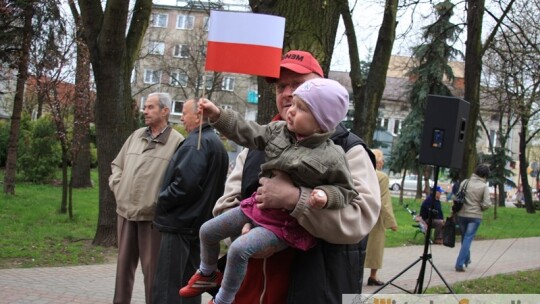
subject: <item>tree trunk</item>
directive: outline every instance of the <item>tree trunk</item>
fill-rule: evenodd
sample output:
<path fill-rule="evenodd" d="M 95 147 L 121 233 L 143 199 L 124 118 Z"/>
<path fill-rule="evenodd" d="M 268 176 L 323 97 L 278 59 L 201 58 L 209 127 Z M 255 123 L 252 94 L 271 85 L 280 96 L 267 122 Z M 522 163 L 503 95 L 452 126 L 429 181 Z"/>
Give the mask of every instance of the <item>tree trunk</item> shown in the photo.
<path fill-rule="evenodd" d="M 108 185 L 108 179 L 111 173 L 110 164 L 116 156 L 125 140 L 136 126 L 135 113 L 136 109 L 131 97 L 131 86 L 129 81 L 134 62 L 140 50 L 141 44 L 148 25 L 152 6 L 152 0 L 137 0 L 133 9 L 129 28 L 126 32 L 129 11 L 130 1 L 120 0 L 107 0 L 106 11 L 102 11 L 102 7 L 100 1 L 84 0 L 79 0 L 85 40 L 88 47 L 96 83 L 97 97 L 95 108 L 95 117 L 98 154 L 99 190 L 99 212 L 97 230 L 93 241 L 94 245 L 111 246 L 116 245 L 116 204 L 114 196 Z"/>
<path fill-rule="evenodd" d="M 477 129 L 476 123 L 478 119 L 479 111 L 479 102 L 480 80 L 482 65 L 482 50 L 481 35 L 485 0 L 467 0 L 468 7 L 467 14 L 467 36 L 465 56 L 465 71 L 464 76 L 465 90 L 464 94 L 465 100 L 470 103 L 469 122 L 466 129 L 465 150 L 460 175 L 461 180 L 468 178 L 473 171 L 478 162 L 478 158 L 476 149 Z"/>
<path fill-rule="evenodd" d="M 90 138 L 89 134 L 91 117 L 90 74 L 90 67 L 88 49 L 83 40 L 82 34 L 82 30 L 79 29 L 77 35 L 77 57 L 75 85 L 76 89 L 74 116 L 74 123 L 72 147 L 72 162 L 71 186 L 77 188 L 92 187 L 90 171 L 91 167 Z M 79 21 L 77 27 L 82 27 Z"/>
<path fill-rule="evenodd" d="M 21 115 L 23 104 L 25 84 L 28 77 L 28 69 L 30 46 L 33 34 L 32 21 L 34 14 L 33 1 L 29 1 L 24 9 L 24 34 L 21 47 L 21 53 L 18 65 L 18 74 L 16 88 L 16 93 L 14 99 L 8 143 L 5 174 L 4 179 L 4 193 L 15 195 L 15 185 L 17 154 L 21 120 Z"/>
<path fill-rule="evenodd" d="M 94 240 L 94 244 L 102 244 L 106 246 L 114 245 L 114 243 L 107 243 L 103 244 L 102 241 L 116 238 L 107 234 L 115 232 L 116 218 L 116 202 L 114 196 L 109 187 L 108 183 L 108 179 L 111 173 L 111 169 L 110 164 L 116 156 L 122 145 L 125 140 L 133 130 L 133 124 L 129 121 L 133 118 L 131 110 L 131 102 L 130 95 L 125 97 L 123 86 L 126 84 L 118 80 L 123 78 L 119 70 L 106 58 L 102 58 L 103 70 L 96 74 L 97 99 L 96 104 L 96 134 L 98 150 L 99 194 L 100 199 L 99 210 L 98 229 Z M 121 109 L 130 109 L 127 112 Z M 120 103 L 120 109 L 117 108 Z"/>
<path fill-rule="evenodd" d="M 73 196 L 72 178 L 71 178 L 69 183 L 68 192 L 68 209 L 69 219 L 72 220 L 73 218 Z"/>
<path fill-rule="evenodd" d="M 62 161 L 62 195 L 61 202 L 60 213 L 63 214 L 67 213 L 68 193 L 68 151 L 66 139 L 61 139 Z"/>
<path fill-rule="evenodd" d="M 315 58 L 319 61 L 325 75 L 328 75 L 340 14 L 338 1 L 312 0 L 300 0 L 296 1 L 276 0 L 272 1 L 250 0 L 249 3 L 254 13 L 261 13 L 281 16 L 286 18 L 285 34 L 283 52 L 295 49 L 311 52 Z M 267 83 L 260 77 L 258 83 L 260 99 L 259 100 L 257 122 L 266 123 L 276 114 L 275 97 L 275 93 L 272 85 Z"/>
<path fill-rule="evenodd" d="M 532 191 L 528 181 L 527 170 L 529 166 L 529 163 L 526 157 L 527 133 L 528 135 L 527 128 L 529 124 L 529 118 L 522 115 L 521 122 L 521 129 L 519 133 L 519 172 L 521 180 L 521 184 L 525 202 L 526 213 L 536 213 L 535 207 L 533 202 Z"/>
<path fill-rule="evenodd" d="M 271 121 L 273 117 L 277 114 L 276 103 L 275 105 L 276 96 L 274 86 L 266 81 L 264 77 L 258 77 L 257 84 L 258 82 L 258 89 L 259 99 L 257 114 L 257 122 L 261 124 L 266 124 Z"/>
<path fill-rule="evenodd" d="M 349 53 L 350 67 L 351 69 L 349 74 L 351 82 L 352 92 L 352 98 L 354 109 L 354 113 L 360 113 L 364 108 L 364 102 L 362 94 L 365 82 L 366 75 L 362 75 L 363 71 L 362 71 L 358 48 L 358 44 L 353 21 L 352 18 L 352 13 L 350 9 L 348 0 L 340 0 L 340 9 L 345 29 L 345 33 L 347 38 Z M 357 129 L 355 129 L 359 122 L 354 118 L 352 129 L 353 132 L 361 136 Z M 370 147 L 371 142 L 364 138 L 364 140 Z M 356 119 L 357 115 L 354 116 Z"/>
<path fill-rule="evenodd" d="M 368 146 L 373 146 L 373 136 L 375 131 L 378 114 L 378 110 L 386 83 L 386 77 L 394 41 L 395 39 L 396 17 L 398 4 L 398 0 L 386 0 L 385 8 L 382 25 L 379 31 L 377 42 L 364 89 L 362 93 L 357 95 L 353 87 L 355 111 L 354 117 L 353 132 L 362 137 Z M 352 59 L 351 61 L 351 82 L 353 79 Z"/>

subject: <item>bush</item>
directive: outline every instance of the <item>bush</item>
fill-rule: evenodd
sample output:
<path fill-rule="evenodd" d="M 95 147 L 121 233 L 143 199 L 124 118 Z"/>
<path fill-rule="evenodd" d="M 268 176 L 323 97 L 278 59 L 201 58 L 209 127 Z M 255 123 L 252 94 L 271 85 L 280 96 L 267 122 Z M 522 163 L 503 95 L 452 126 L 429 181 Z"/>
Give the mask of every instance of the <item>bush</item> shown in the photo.
<path fill-rule="evenodd" d="M 54 123 L 50 117 L 46 116 L 30 123 L 30 130 L 21 130 L 21 134 L 19 146 L 18 168 L 20 169 L 24 179 L 32 182 L 39 183 L 47 182 L 55 177 L 55 173 L 61 161 L 61 148 L 55 134 L 55 127 Z"/>

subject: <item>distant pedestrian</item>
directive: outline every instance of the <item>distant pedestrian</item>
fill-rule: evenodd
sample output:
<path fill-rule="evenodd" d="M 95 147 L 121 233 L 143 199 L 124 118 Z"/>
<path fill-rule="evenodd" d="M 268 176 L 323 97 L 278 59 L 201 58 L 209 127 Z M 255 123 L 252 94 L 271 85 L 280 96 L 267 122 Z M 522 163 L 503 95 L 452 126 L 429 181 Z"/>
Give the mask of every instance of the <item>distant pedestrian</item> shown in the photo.
<path fill-rule="evenodd" d="M 454 196 L 456 196 L 459 191 L 460 182 L 459 179 L 455 179 L 453 183 L 451 189 L 451 191 L 449 191 L 447 197 L 447 201 L 450 202 Z"/>
<path fill-rule="evenodd" d="M 381 211 L 377 222 L 369 234 L 365 262 L 364 267 L 371 269 L 370 275 L 368 279 L 367 285 L 374 285 L 379 286 L 384 285 L 384 282 L 380 281 L 377 276 L 377 271 L 382 268 L 385 243 L 386 238 L 385 233 L 386 229 L 390 229 L 393 231 L 397 231 L 398 227 L 394 214 L 389 189 L 389 179 L 387 175 L 381 171 L 384 165 L 384 156 L 381 150 L 377 149 L 372 150 L 376 158 L 376 172 L 379 182 L 381 194 Z"/>
<path fill-rule="evenodd" d="M 183 140 L 183 136 L 171 127 L 168 122 L 171 106 L 171 99 L 168 93 L 153 93 L 148 95 L 143 110 L 146 127 L 136 130 L 126 141 L 111 165 L 112 173 L 109 179 L 109 185 L 115 196 L 116 201 L 117 223 L 118 256 L 115 289 L 113 303 L 129 304 L 131 301 L 136 269 L 140 259 L 141 266 L 144 277 L 146 303 L 151 303 L 151 292 L 161 236 L 151 223 L 154 217 L 158 193 L 165 170 L 173 153 Z"/>
<path fill-rule="evenodd" d="M 487 178 L 490 174 L 490 170 L 488 164 L 481 164 L 476 167 L 475 171 L 471 176 L 467 185 L 464 205 L 457 214 L 457 222 L 460 228 L 461 234 L 461 248 L 455 264 L 455 270 L 458 272 L 464 272 L 466 267 L 471 263 L 471 256 L 470 249 L 474 238 L 482 220 L 483 212 L 491 206 L 491 202 Z M 463 187 L 464 181 L 460 187 Z"/>

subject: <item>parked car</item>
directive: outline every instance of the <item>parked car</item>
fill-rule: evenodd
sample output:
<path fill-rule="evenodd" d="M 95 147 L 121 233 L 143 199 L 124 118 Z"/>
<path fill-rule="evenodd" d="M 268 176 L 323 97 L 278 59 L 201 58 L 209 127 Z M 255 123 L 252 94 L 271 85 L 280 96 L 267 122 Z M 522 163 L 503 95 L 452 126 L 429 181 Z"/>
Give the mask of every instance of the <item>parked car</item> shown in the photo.
<path fill-rule="evenodd" d="M 417 187 L 417 176 L 415 175 L 409 175 L 405 177 L 405 179 L 403 185 L 404 190 L 411 191 L 416 191 Z M 396 191 L 400 190 L 401 186 L 402 179 L 401 177 L 399 178 L 394 178 L 389 180 L 389 189 L 395 191 Z M 430 178 L 429 183 L 430 187 L 432 187 L 434 183 Z M 422 179 L 422 184 L 423 182 L 423 177 Z"/>

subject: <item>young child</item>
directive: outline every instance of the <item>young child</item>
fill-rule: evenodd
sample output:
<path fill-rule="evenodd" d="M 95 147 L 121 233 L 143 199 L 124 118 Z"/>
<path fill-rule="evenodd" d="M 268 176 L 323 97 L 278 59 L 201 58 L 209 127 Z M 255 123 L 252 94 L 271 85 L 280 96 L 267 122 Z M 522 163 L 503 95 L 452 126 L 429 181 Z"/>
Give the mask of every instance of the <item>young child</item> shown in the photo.
<path fill-rule="evenodd" d="M 265 150 L 265 162 L 261 167 L 261 176 L 272 176 L 272 170 L 280 170 L 289 174 L 295 185 L 313 188 L 308 203 L 313 208 L 341 208 L 357 196 L 343 150 L 329 139 L 335 128 L 346 115 L 349 102 L 348 93 L 344 87 L 334 80 L 318 78 L 307 81 L 297 88 L 293 94 L 292 104 L 287 113 L 286 121 L 277 121 L 264 125 L 244 120 L 238 113 L 228 110 L 221 110 L 208 100 L 202 100 L 199 104 L 199 108 L 219 132 L 228 138 L 247 148 Z M 200 229 L 201 253 L 201 263 L 199 269 L 179 292 L 182 297 L 194 297 L 221 284 L 214 303 L 232 303 L 245 275 L 249 256 L 271 247 L 279 251 L 289 246 L 306 251 L 315 245 L 316 239 L 300 226 L 287 210 L 279 209 L 258 209 L 254 193 L 251 197 L 242 201 L 239 206 L 206 222 Z M 237 237 L 232 243 L 228 251 L 226 272 L 222 275 L 217 269 L 220 241 L 228 237 Z M 255 228 L 248 230 L 251 223 Z M 248 232 L 238 236 L 243 231 Z"/>

